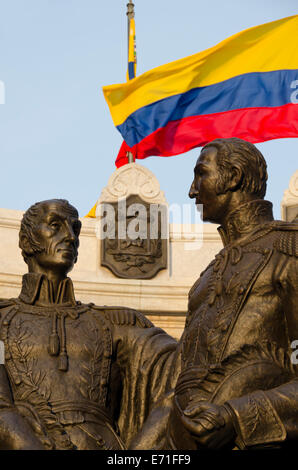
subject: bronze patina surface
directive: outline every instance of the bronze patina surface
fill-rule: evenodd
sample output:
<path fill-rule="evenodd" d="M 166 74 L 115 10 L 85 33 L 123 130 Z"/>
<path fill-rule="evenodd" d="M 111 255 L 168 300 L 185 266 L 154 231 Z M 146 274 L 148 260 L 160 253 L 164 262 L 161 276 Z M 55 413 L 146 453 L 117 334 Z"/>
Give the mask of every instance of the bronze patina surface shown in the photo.
<path fill-rule="evenodd" d="M 18 298 L 0 301 L 0 338 L 5 344 L 5 365 L 0 365 L 0 449 L 77 449 L 110 450 L 125 449 L 133 437 L 142 427 L 152 404 L 157 402 L 166 386 L 167 375 L 163 373 L 176 347 L 176 341 L 154 326 L 141 314 L 133 310 L 120 307 L 97 307 L 92 304 L 83 304 L 75 300 L 72 282 L 67 276 L 77 259 L 81 224 L 76 209 L 64 200 L 51 200 L 38 203 L 28 209 L 22 220 L 19 240 L 23 256 L 28 266 L 28 273 L 23 276 L 22 290 Z"/>
<path fill-rule="evenodd" d="M 293 354 L 293 344 L 297 351 L 298 331 L 298 274 L 297 267 L 298 245 L 297 224 L 273 220 L 272 203 L 264 201 L 267 177 L 266 163 L 262 155 L 255 146 L 239 139 L 216 139 L 203 148 L 194 170 L 194 179 L 188 195 L 203 207 L 203 220 L 220 224 L 219 230 L 223 243 L 223 248 L 201 274 L 189 292 L 189 305 L 185 328 L 168 373 L 169 378 L 179 375 L 173 394 L 167 392 L 163 408 L 153 410 L 145 428 L 134 439 L 132 447 L 138 449 L 149 447 L 153 429 L 157 422 L 163 423 L 165 438 L 159 441 L 160 448 L 182 450 L 223 449 L 285 448 L 298 445 L 298 383 L 297 352 Z"/>
<path fill-rule="evenodd" d="M 194 170 L 194 179 L 188 195 L 199 204 L 203 204 L 203 219 L 220 225 L 219 230 L 224 246 L 201 275 L 189 292 L 189 307 L 185 330 L 179 346 L 181 358 L 181 371 L 175 390 L 175 398 L 168 426 L 167 441 L 163 447 L 175 449 L 264 448 L 271 446 L 278 448 L 297 444 L 298 434 L 298 372 L 293 360 L 291 343 L 298 339 L 298 278 L 297 267 L 298 245 L 297 224 L 273 220 L 271 203 L 263 200 L 266 189 L 267 172 L 265 159 L 255 146 L 239 139 L 232 138 L 215 140 L 203 148 Z"/>
<path fill-rule="evenodd" d="M 75 300 L 72 283 L 67 276 L 77 258 L 80 226 L 77 211 L 64 200 L 45 201 L 30 208 L 24 216 L 20 233 L 20 246 L 29 271 L 23 278 L 22 292 L 17 299 L 3 300 L 0 306 L 0 339 L 5 343 L 5 366 L 0 366 L 0 448 L 5 449 L 225 449 L 284 448 L 296 446 L 298 438 L 298 379 L 296 343 L 298 339 L 298 280 L 297 265 L 298 247 L 297 224 L 273 220 L 271 203 L 265 200 L 267 173 L 265 160 L 255 146 L 239 139 L 218 139 L 204 147 L 197 162 L 189 196 L 203 206 L 203 219 L 218 224 L 224 247 L 201 274 L 189 293 L 189 306 L 185 329 L 179 344 L 134 310 L 117 307 L 97 307 L 92 304 L 83 305 Z"/>

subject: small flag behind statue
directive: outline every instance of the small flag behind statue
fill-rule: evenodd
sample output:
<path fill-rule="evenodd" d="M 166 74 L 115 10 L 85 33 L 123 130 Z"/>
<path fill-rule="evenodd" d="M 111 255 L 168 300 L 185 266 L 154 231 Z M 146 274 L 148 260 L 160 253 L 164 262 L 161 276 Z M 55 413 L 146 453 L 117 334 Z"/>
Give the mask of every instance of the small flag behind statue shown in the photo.
<path fill-rule="evenodd" d="M 127 81 L 128 81 L 136 77 L 136 66 L 137 62 L 136 51 L 136 38 L 135 27 L 134 10 L 134 6 L 131 1 L 127 6 L 129 10 L 128 11 L 128 58 Z M 136 149 L 131 149 L 124 140 L 119 151 L 116 159 L 115 164 L 117 168 L 122 166 L 128 163 L 128 151 L 132 154 L 134 161 L 136 158 Z"/>
<path fill-rule="evenodd" d="M 206 143 L 218 137 L 238 137 L 253 143 L 284 137 L 298 137 L 298 50 L 296 42 L 298 35 L 298 15 L 290 17 L 245 30 L 202 52 L 153 69 L 124 84 L 105 86 L 103 90 L 115 125 L 133 152 L 137 149 L 137 158 L 145 158 L 152 155 L 167 156 L 179 154 Z"/>
<path fill-rule="evenodd" d="M 135 21 L 134 17 L 129 20 L 129 26 L 128 47 L 128 66 L 127 77 L 127 81 L 132 79 L 136 77 L 136 42 L 135 25 Z"/>
<path fill-rule="evenodd" d="M 134 9 L 134 5 L 131 0 L 127 5 L 128 9 L 127 16 L 128 14 L 128 60 L 127 77 L 127 81 L 128 81 L 136 77 L 136 66 L 137 62 L 136 53 L 136 37 L 135 28 Z M 122 166 L 128 163 L 128 152 L 130 152 L 133 156 L 134 161 L 136 157 L 136 147 L 132 149 L 123 141 L 117 156 L 115 163 L 117 168 Z M 95 204 L 86 215 L 85 217 L 94 218 L 96 217 L 96 213 L 97 203 Z"/>
<path fill-rule="evenodd" d="M 127 6 L 129 10 L 128 13 L 128 58 L 127 81 L 128 81 L 136 77 L 136 66 L 137 62 L 136 53 L 136 38 L 135 27 L 134 10 L 134 6 L 131 1 Z M 123 141 L 117 156 L 115 163 L 116 167 L 118 168 L 128 163 L 128 151 L 132 154 L 134 161 L 136 158 L 136 148 L 132 149 Z"/>

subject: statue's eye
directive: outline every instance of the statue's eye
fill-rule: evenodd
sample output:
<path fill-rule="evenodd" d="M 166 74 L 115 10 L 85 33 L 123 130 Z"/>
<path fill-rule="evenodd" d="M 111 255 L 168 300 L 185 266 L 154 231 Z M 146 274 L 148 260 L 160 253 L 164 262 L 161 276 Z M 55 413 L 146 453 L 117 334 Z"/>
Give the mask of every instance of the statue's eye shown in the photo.
<path fill-rule="evenodd" d="M 203 172 L 204 172 L 202 168 L 203 167 L 198 167 L 196 170 L 196 175 L 198 176 L 202 176 Z"/>
<path fill-rule="evenodd" d="M 60 225 L 58 222 L 53 222 L 50 224 L 51 228 L 56 229 L 58 229 Z"/>

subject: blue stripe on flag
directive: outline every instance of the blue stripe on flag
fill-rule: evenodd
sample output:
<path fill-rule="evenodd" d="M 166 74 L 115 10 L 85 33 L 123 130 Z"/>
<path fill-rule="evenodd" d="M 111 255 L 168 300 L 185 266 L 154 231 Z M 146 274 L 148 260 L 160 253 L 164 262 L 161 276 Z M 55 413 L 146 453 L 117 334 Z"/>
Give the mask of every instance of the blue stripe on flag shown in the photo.
<path fill-rule="evenodd" d="M 160 128 L 166 126 L 168 122 L 194 116 L 226 112 L 227 111 L 246 108 L 275 107 L 290 103 L 292 90 L 291 83 L 298 78 L 298 70 L 281 70 L 269 72 L 256 72 L 240 75 L 212 85 L 195 88 L 181 94 L 174 95 L 138 109 L 127 118 L 122 124 L 117 127 L 127 144 L 132 147 Z M 132 68 L 134 63 L 129 63 Z"/>
<path fill-rule="evenodd" d="M 129 80 L 133 79 L 134 77 L 135 79 L 135 63 L 133 62 L 128 62 L 128 70 Z"/>

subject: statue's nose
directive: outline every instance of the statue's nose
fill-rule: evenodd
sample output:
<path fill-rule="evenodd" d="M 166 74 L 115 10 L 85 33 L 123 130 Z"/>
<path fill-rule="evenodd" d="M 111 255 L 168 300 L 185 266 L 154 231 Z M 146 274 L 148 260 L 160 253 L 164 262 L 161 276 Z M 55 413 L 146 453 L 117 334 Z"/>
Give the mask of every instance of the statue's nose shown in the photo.
<path fill-rule="evenodd" d="M 189 192 L 189 197 L 191 198 L 195 198 L 197 196 L 198 192 L 195 187 L 194 183 L 194 181 L 191 185 Z"/>
<path fill-rule="evenodd" d="M 69 241 L 73 243 L 75 241 L 75 237 L 76 238 L 72 227 L 71 224 L 66 223 L 65 228 L 65 238 Z"/>

